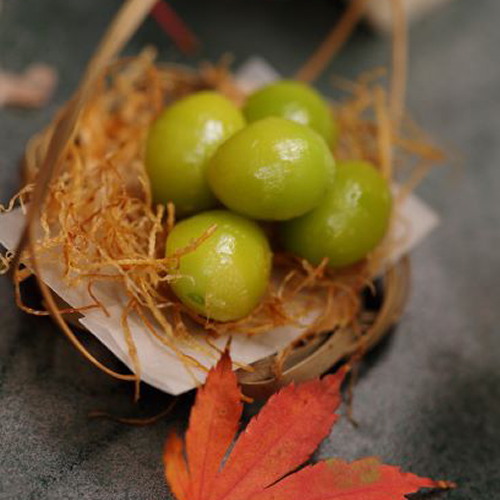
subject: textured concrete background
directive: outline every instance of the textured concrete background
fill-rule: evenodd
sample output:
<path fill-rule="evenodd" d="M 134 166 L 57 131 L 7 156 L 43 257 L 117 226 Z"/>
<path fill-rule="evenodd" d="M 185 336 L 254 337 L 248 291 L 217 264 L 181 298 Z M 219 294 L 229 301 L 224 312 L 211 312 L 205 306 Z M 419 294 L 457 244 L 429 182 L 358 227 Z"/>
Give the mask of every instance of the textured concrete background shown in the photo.
<path fill-rule="evenodd" d="M 443 215 L 443 226 L 414 253 L 414 294 L 396 335 L 370 357 L 357 390 L 354 409 L 361 426 L 356 429 L 343 419 L 317 455 L 354 458 L 372 454 L 421 474 L 458 481 L 461 488 L 444 496 L 451 499 L 486 500 L 500 498 L 500 325 L 500 211 L 499 207 L 500 177 L 500 66 L 499 62 L 500 32 L 500 3 L 496 0 L 456 1 L 413 27 L 409 103 L 412 112 L 439 140 L 460 152 L 464 163 L 458 176 L 449 168 L 434 172 L 419 193 Z M 90 410 L 103 409 L 120 414 L 150 414 L 167 405 L 169 398 L 147 388 L 139 408 L 132 408 L 129 387 L 109 379 L 85 363 L 48 320 L 29 317 L 16 310 L 8 280 L 0 279 L 0 498 L 5 499 L 149 499 L 168 498 L 160 462 L 162 443 L 169 428 L 183 426 L 191 398 L 185 397 L 169 419 L 149 428 L 134 428 L 86 418 Z M 0 20 L 0 66 L 17 71 L 32 61 L 46 61 L 60 68 L 61 83 L 53 105 L 41 111 L 0 110 L 0 199 L 5 202 L 18 186 L 17 161 L 28 138 L 45 124 L 58 106 L 69 96 L 119 0 L 4 0 Z M 334 1 L 180 0 L 174 3 L 205 43 L 201 57 L 213 59 L 230 50 L 240 62 L 250 54 L 261 53 L 284 74 L 292 74 L 330 27 L 339 10 Z M 388 43 L 362 27 L 328 71 L 349 76 L 388 60 Z M 182 60 L 153 23 L 148 21 L 127 50 L 134 52 L 148 42 L 158 45 L 164 59 Z M 323 91 L 331 94 L 326 77 L 319 83 Z M 101 347 L 88 338 L 88 345 L 98 353 Z"/>

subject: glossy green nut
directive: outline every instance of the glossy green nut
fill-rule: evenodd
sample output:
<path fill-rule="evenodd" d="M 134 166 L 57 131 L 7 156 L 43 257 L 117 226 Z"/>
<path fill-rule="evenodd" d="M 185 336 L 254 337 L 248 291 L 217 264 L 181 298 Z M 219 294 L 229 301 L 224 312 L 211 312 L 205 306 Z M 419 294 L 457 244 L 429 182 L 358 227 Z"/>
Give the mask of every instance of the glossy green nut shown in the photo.
<path fill-rule="evenodd" d="M 200 314 L 209 318 L 220 321 L 236 320 L 246 316 L 258 305 L 266 290 L 269 280 L 272 256 L 267 239 L 262 229 L 254 222 L 222 209 L 198 214 L 177 224 L 167 238 L 167 255 L 172 255 L 206 232 L 212 226 L 217 225 L 217 230 L 193 251 L 181 257 L 178 272 L 180 277 L 171 283 L 173 291 L 184 304 Z"/>
<path fill-rule="evenodd" d="M 332 154 L 322 137 L 309 127 L 282 118 L 270 117 L 250 124 L 223 144 L 212 158 L 208 167 L 208 180 L 213 191 L 222 203 L 234 211 L 255 219 L 272 220 L 284 220 L 299 216 L 309 211 L 320 203 L 333 181 L 335 168 Z"/>
<path fill-rule="evenodd" d="M 359 261 L 375 248 L 385 235 L 388 228 L 391 213 L 392 199 L 390 188 L 387 182 L 371 164 L 363 161 L 338 162 L 334 187 L 319 206 L 308 214 L 284 224 L 282 228 L 283 243 L 287 250 L 300 256 L 318 265 L 325 257 L 329 257 L 329 266 L 336 268 L 345 266 Z"/>
<path fill-rule="evenodd" d="M 327 103 L 317 91 L 304 83 L 288 80 L 283 80 L 269 85 L 257 91 L 249 97 L 244 108 L 244 113 L 248 121 L 252 122 L 270 116 L 279 116 L 311 127 L 321 135 L 329 145 L 334 145 L 336 141 L 338 132 L 331 109 Z"/>
<path fill-rule="evenodd" d="M 146 147 L 146 169 L 150 179 L 155 202 L 161 203 L 174 202 L 178 215 L 188 215 L 215 206 L 216 200 L 210 190 L 206 180 L 206 166 L 208 161 L 219 146 L 227 139 L 244 126 L 245 122 L 242 114 L 236 106 L 220 94 L 210 91 L 203 91 L 191 95 L 176 102 L 164 110 L 150 129 Z"/>

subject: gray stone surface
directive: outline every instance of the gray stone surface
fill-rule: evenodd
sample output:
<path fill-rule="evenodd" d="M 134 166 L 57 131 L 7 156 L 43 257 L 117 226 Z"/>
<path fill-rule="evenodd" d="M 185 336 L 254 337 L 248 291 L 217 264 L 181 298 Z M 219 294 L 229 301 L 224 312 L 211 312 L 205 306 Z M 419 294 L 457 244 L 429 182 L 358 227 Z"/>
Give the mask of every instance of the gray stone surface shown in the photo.
<path fill-rule="evenodd" d="M 421 474 L 458 481 L 459 489 L 444 496 L 454 500 L 500 499 L 500 210 L 497 203 L 500 190 L 500 66 L 498 58 L 500 43 L 500 2 L 457 0 L 412 28 L 409 105 L 416 117 L 439 139 L 461 154 L 461 167 L 435 171 L 419 191 L 442 215 L 444 225 L 414 253 L 414 291 L 406 314 L 393 338 L 369 359 L 356 392 L 354 409 L 361 426 L 355 429 L 344 419 L 320 448 L 319 455 L 352 458 L 373 454 Z M 120 414 L 151 414 L 168 403 L 168 397 L 148 389 L 138 409 L 132 406 L 130 388 L 105 377 L 84 362 L 48 320 L 29 317 L 15 310 L 10 283 L 4 278 L 0 280 L 0 499 L 145 499 L 170 498 L 163 482 L 160 460 L 162 443 L 169 428 L 183 426 L 191 398 L 184 398 L 169 419 L 149 428 L 131 428 L 109 422 L 87 419 L 88 411 L 101 408 Z M 5 201 L 18 186 L 17 161 L 29 136 L 43 126 L 75 86 L 87 60 L 119 1 L 89 0 L 4 0 L 0 18 L 0 66 L 18 71 L 32 61 L 42 60 L 58 66 L 62 80 L 53 105 L 41 111 L 0 110 L 0 200 Z M 178 0 L 175 4 L 204 41 L 203 58 L 214 58 L 230 50 L 239 62 L 255 52 L 264 55 L 284 74 L 292 74 L 332 24 L 338 10 L 336 2 L 309 1 Z M 388 62 L 388 44 L 362 27 L 328 71 L 350 76 L 370 67 Z M 160 46 L 163 59 L 183 60 L 152 22 L 147 23 L 127 50 L 134 52 L 148 42 Z M 320 81 L 321 89 L 330 94 L 327 76 Z M 97 343 L 88 338 L 90 347 L 100 353 Z"/>

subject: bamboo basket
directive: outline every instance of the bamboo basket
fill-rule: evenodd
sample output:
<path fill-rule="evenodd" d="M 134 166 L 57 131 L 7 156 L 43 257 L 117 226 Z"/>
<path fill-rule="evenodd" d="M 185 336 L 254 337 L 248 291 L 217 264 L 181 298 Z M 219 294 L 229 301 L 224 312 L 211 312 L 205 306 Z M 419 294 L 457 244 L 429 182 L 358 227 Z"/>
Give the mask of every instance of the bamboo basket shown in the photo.
<path fill-rule="evenodd" d="M 280 374 L 275 370 L 276 356 L 271 356 L 255 363 L 252 371 L 238 370 L 238 374 L 244 393 L 250 397 L 258 398 L 267 397 L 280 387 L 293 381 L 298 382 L 320 375 L 344 360 L 354 355 L 361 355 L 381 341 L 391 330 L 400 318 L 406 303 L 410 286 L 410 269 L 409 258 L 405 256 L 386 270 L 380 280 L 383 291 L 381 302 L 375 310 L 365 306 L 357 319 L 366 327 L 362 336 L 349 327 L 339 328 L 334 331 L 323 332 L 308 341 L 293 347 L 282 361 Z M 73 98 L 66 106 L 62 115 L 54 125 L 52 136 L 40 165 L 36 185 L 32 194 L 25 229 L 13 265 L 17 269 L 22 249 L 29 252 L 33 270 L 46 306 L 55 321 L 74 345 L 96 366 L 104 372 L 121 380 L 136 381 L 135 375 L 118 373 L 110 369 L 86 352 L 68 323 L 76 324 L 75 319 L 62 314 L 60 301 L 40 278 L 39 265 L 34 247 L 35 235 L 35 222 L 39 216 L 47 188 L 57 169 L 68 142 L 71 138 L 87 99 L 99 76 L 121 50 L 151 9 L 156 0 L 127 0 L 113 21 L 89 65 Z M 301 80 L 312 81 L 321 71 L 335 51 L 339 49 L 362 14 L 364 2 L 359 0 L 352 3 L 345 16 L 308 64 L 303 67 L 298 76 Z M 392 80 L 395 116 L 402 114 L 402 100 L 404 96 L 404 67 L 399 73 L 402 77 Z M 393 60 L 403 66 L 406 35 L 403 22 L 396 34 L 400 38 L 394 45 Z M 402 20 L 398 14 L 398 2 L 394 2 L 396 19 Z M 25 172 L 27 177 L 32 177 L 34 172 Z"/>

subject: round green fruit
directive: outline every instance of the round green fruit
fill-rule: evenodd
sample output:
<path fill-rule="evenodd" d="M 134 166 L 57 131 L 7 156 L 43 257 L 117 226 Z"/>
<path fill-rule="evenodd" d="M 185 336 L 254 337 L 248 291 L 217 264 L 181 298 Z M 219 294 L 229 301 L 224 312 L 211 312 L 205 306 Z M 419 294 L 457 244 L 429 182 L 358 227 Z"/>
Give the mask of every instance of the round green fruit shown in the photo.
<path fill-rule="evenodd" d="M 171 284 L 173 291 L 184 304 L 201 315 L 220 321 L 236 320 L 246 316 L 256 307 L 262 298 L 268 285 L 271 266 L 271 251 L 266 237 L 263 231 L 256 223 L 238 215 L 222 210 L 216 210 L 198 214 L 177 224 L 168 236 L 166 252 L 167 256 L 171 256 L 186 247 L 194 240 L 200 237 L 212 227 L 216 226 L 215 232 L 199 245 L 195 250 L 180 257 L 178 276 Z"/>
<path fill-rule="evenodd" d="M 178 101 L 167 107 L 151 127 L 147 140 L 145 161 L 155 202 L 162 203 L 174 202 L 178 215 L 191 214 L 214 206 L 216 201 L 206 181 L 206 166 L 208 161 L 219 146 L 227 139 L 244 126 L 244 118 L 239 109 L 225 97 L 213 91 L 204 91 L 193 94 Z"/>
<path fill-rule="evenodd" d="M 288 80 L 283 80 L 266 86 L 252 94 L 247 101 L 243 111 L 248 121 L 252 122 L 270 116 L 279 116 L 313 128 L 324 138 L 329 145 L 333 145 L 336 141 L 337 129 L 332 112 L 327 103 L 317 91 L 304 83 Z"/>
<path fill-rule="evenodd" d="M 318 207 L 301 217 L 285 223 L 282 228 L 283 243 L 287 250 L 300 256 L 318 265 L 326 256 L 329 260 L 329 266 L 336 268 L 345 266 L 359 261 L 378 245 L 386 233 L 391 215 L 392 199 L 390 188 L 387 182 L 371 164 L 363 161 L 347 161 L 337 163 L 337 172 L 333 188 Z"/>
<path fill-rule="evenodd" d="M 210 161 L 208 168 L 208 180 L 213 192 L 222 203 L 234 211 L 255 219 L 270 220 L 284 220 L 299 216 L 309 211 L 319 204 L 332 184 L 334 176 L 334 162 L 331 152 L 322 137 L 309 127 L 279 117 L 269 117 L 250 124 L 225 142 L 217 151 Z"/>

